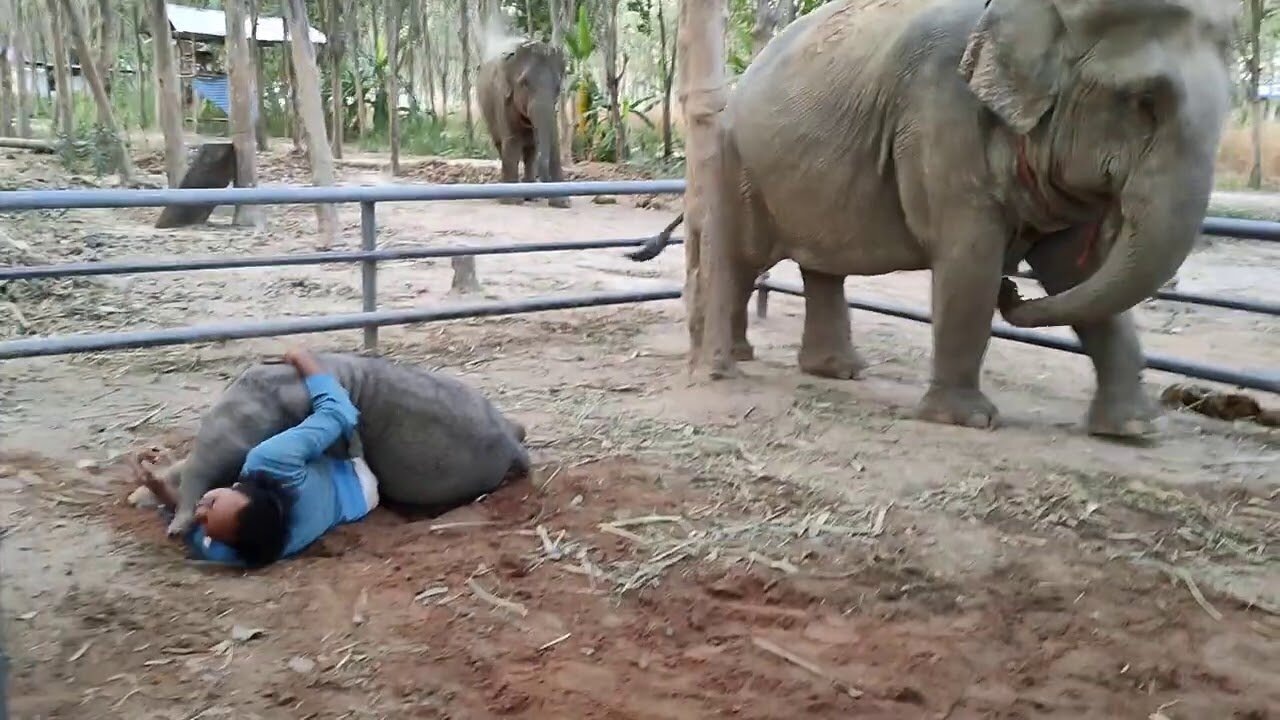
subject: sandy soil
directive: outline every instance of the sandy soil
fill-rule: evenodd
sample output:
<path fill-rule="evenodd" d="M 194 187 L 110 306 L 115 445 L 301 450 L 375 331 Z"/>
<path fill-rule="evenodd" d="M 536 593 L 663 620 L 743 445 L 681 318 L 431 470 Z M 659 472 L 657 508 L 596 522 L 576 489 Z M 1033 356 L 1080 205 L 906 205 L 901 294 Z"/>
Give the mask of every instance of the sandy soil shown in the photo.
<path fill-rule="evenodd" d="M 693 386 L 682 375 L 683 311 L 677 302 L 384 329 L 381 347 L 391 357 L 441 368 L 485 389 L 503 409 L 528 425 L 538 467 L 534 477 L 441 518 L 410 520 L 379 509 L 366 523 L 338 530 L 301 558 L 251 576 L 185 563 L 153 512 L 127 507 L 118 456 L 152 443 L 180 450 L 210 400 L 243 365 L 286 346 L 278 339 L 0 363 L 0 504 L 5 648 L 11 660 L 10 705 L 19 718 L 779 718 L 791 713 L 830 718 L 1268 718 L 1280 707 L 1280 446 L 1275 430 L 1176 412 L 1158 443 L 1117 445 L 1086 437 L 1078 426 L 1094 384 L 1084 358 L 994 340 L 986 361 L 985 388 L 1003 412 L 1004 427 L 988 433 L 919 423 L 909 416 L 928 376 L 928 327 L 855 312 L 855 340 L 873 365 L 860 382 L 832 382 L 800 375 L 794 367 L 803 304 L 775 295 L 768 316 L 750 329 L 759 357 L 740 380 Z M 0 338 L 356 310 L 359 270 L 337 265 L 0 286 Z M 16 214 L 0 217 L 3 263 L 315 250 L 313 212 L 301 207 L 270 210 L 262 233 L 230 228 L 220 212 L 208 228 L 156 232 L 152 210 Z M 383 244 L 470 243 L 646 236 L 670 216 L 625 200 L 605 206 L 578 199 L 570 210 L 479 202 L 380 206 Z M 486 298 L 667 286 L 681 279 L 681 252 L 641 265 L 605 251 L 480 258 Z M 1138 310 L 1148 350 L 1241 367 L 1280 368 L 1278 328 L 1271 318 L 1153 301 Z M 1184 265 L 1179 288 L 1280 299 L 1273 280 L 1280 246 L 1213 241 Z M 384 308 L 452 302 L 448 261 L 387 264 L 378 278 Z M 849 294 L 925 304 L 925 273 L 849 281 Z M 28 155 L 0 156 L 0 176 L 25 186 L 61 187 L 67 179 Z M 297 338 L 319 349 L 358 349 L 357 331 Z M 301 178 L 298 163 L 280 155 L 263 164 L 273 181 Z M 386 182 L 372 162 L 348 164 L 346 182 Z M 357 247 L 358 212 L 343 207 L 344 246 Z M 1178 378 L 1151 372 L 1152 393 Z M 414 176 L 468 174 L 432 165 Z"/>

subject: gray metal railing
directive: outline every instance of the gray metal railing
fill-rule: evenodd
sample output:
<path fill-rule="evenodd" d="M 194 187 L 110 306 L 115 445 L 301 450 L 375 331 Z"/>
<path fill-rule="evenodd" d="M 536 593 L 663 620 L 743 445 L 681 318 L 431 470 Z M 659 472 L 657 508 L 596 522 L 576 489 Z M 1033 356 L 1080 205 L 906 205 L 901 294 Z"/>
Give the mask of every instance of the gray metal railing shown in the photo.
<path fill-rule="evenodd" d="M 672 299 L 680 297 L 679 287 L 645 291 L 543 297 L 509 301 L 459 304 L 447 307 L 378 311 L 377 274 L 378 262 L 463 256 L 634 247 L 643 244 L 644 238 L 546 242 L 517 245 L 377 249 L 376 203 L 393 202 L 683 193 L 685 181 L 676 180 L 487 184 L 342 186 L 294 186 L 232 189 L 0 191 L 0 211 L 175 206 L 359 203 L 361 208 L 361 250 L 243 257 L 194 258 L 0 267 L 0 282 L 44 278 L 349 263 L 361 264 L 362 312 L 327 316 L 221 323 L 156 330 L 30 338 L 0 342 L 0 360 L 17 358 L 363 328 L 365 348 L 376 349 L 379 326 Z M 1280 392 L 1278 373 L 1255 373 L 1154 355 L 1147 357 L 1151 368 L 1258 389 Z M 1280 223 L 1211 217 L 1204 221 L 1203 233 L 1221 237 L 1280 242 Z M 1156 298 L 1280 316 L 1280 304 L 1260 300 L 1162 290 Z M 1076 353 L 1082 352 L 1076 342 L 1044 334 L 996 324 L 993 336 Z M 854 299 L 850 307 L 929 323 L 928 312 L 875 301 Z M 798 295 L 800 289 L 764 280 L 758 284 L 757 314 L 765 315 L 769 291 Z"/>

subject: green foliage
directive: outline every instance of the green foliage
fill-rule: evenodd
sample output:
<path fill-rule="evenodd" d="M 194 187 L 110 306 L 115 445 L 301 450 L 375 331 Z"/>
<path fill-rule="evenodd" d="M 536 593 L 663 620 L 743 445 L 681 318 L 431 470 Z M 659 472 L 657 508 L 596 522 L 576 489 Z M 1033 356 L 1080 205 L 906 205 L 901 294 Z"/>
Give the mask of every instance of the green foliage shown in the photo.
<path fill-rule="evenodd" d="M 72 135 L 59 133 L 55 142 L 57 155 L 62 166 L 67 170 L 74 173 L 88 172 L 99 178 L 117 172 L 119 168 L 119 159 L 115 152 L 115 139 L 107 128 L 95 122 L 78 122 Z"/>

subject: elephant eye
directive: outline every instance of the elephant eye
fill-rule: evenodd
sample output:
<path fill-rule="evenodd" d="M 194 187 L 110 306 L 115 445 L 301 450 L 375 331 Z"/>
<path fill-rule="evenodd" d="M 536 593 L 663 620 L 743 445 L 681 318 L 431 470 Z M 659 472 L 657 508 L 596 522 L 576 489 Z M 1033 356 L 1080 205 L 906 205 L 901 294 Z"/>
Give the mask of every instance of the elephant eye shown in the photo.
<path fill-rule="evenodd" d="M 1157 99 L 1153 92 L 1148 91 L 1131 94 L 1129 99 L 1132 107 L 1137 114 L 1145 120 L 1155 123 L 1157 116 Z"/>

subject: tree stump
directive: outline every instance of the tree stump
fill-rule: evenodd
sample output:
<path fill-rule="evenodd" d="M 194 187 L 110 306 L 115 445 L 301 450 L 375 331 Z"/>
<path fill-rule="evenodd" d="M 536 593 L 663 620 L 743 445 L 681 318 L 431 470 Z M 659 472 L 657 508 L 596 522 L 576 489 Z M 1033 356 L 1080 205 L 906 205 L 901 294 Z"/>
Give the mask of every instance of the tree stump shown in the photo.
<path fill-rule="evenodd" d="M 180 188 L 224 188 L 231 184 L 236 175 L 236 158 L 232 142 L 210 142 L 200 146 L 180 184 Z M 170 206 L 163 209 L 154 227 L 161 229 L 187 226 L 206 222 L 216 207 L 214 204 L 204 206 Z"/>

